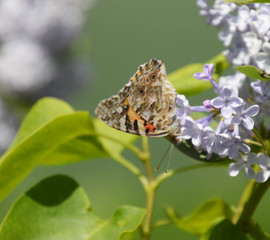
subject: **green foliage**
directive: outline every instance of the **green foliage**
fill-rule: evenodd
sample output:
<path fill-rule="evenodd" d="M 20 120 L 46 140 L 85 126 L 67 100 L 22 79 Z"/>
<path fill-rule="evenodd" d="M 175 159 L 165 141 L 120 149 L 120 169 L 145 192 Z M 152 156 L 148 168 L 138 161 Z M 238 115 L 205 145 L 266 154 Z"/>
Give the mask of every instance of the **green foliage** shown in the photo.
<path fill-rule="evenodd" d="M 96 138 L 85 138 L 83 137 L 93 135 L 94 127 L 92 120 L 89 116 L 88 112 L 76 112 L 64 102 L 53 98 L 45 98 L 36 103 L 24 120 L 12 145 L 8 151 L 2 157 L 0 161 L 0 193 L 1 191 L 0 200 L 3 200 L 30 171 L 39 164 L 59 164 L 91 158 L 102 157 L 106 155 L 103 150 L 102 146 Z M 82 142 L 83 143 L 77 151 L 71 151 Z M 71 145 L 73 146 L 67 152 L 63 151 Z M 83 147 L 85 151 L 78 151 Z"/>
<path fill-rule="evenodd" d="M 235 69 L 236 69 L 247 76 L 254 79 L 259 79 L 265 81 L 270 80 L 270 76 L 266 74 L 262 71 L 255 67 L 250 65 L 245 65 L 247 66 L 243 66 L 235 67 Z"/>
<path fill-rule="evenodd" d="M 167 208 L 167 213 L 169 217 L 176 226 L 192 234 L 202 235 L 202 234 L 206 233 L 213 223 L 222 218 L 231 218 L 233 213 L 230 206 L 227 205 L 223 200 L 219 199 L 215 199 L 213 200 L 209 200 L 201 205 L 201 206 L 188 216 L 182 217 L 177 217 L 173 209 L 171 208 Z M 215 238 L 218 239 L 220 238 Z"/>
<path fill-rule="evenodd" d="M 196 79 L 193 77 L 194 73 L 198 72 L 202 72 L 204 67 L 205 63 L 193 63 L 195 64 L 190 64 L 183 67 L 173 72 L 168 75 L 168 79 L 172 82 L 176 90 L 181 94 L 188 96 L 200 93 L 212 87 L 212 85 L 208 82 Z M 214 63 L 215 67 L 214 77 L 215 77 L 216 81 L 218 78 L 222 73 L 229 65 L 224 56 L 225 55 L 219 54 L 214 58 L 206 62 L 209 63 Z"/>
<path fill-rule="evenodd" d="M 234 240 L 248 240 L 248 238 L 237 226 L 232 224 L 228 219 L 222 219 L 218 221 L 217 221 L 200 240 L 217 240 L 215 239 L 222 240 L 229 240 L 227 239 Z"/>
<path fill-rule="evenodd" d="M 2 225 L 0 231 L 0 239 L 17 240 L 37 240 L 35 239 L 52 240 L 56 239 L 75 240 L 119 239 L 123 235 L 132 232 L 136 229 L 142 221 L 145 213 L 144 209 L 129 206 L 125 206 L 118 208 L 110 220 L 104 220 L 97 216 L 92 209 L 86 194 L 80 186 L 72 179 L 66 176 L 60 175 L 56 175 L 43 180 L 19 198 L 10 211 Z"/>

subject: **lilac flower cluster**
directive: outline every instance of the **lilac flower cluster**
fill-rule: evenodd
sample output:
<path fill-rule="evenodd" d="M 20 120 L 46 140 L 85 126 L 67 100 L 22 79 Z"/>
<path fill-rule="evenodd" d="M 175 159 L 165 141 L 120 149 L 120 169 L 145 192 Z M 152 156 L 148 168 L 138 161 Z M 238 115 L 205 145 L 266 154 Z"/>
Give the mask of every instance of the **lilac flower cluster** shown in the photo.
<path fill-rule="evenodd" d="M 269 75 L 270 73 L 270 4 L 249 4 L 240 6 L 234 3 L 225 3 L 221 0 L 216 0 L 213 6 L 209 5 L 207 0 L 197 0 L 197 4 L 201 9 L 200 14 L 206 17 L 208 23 L 222 29 L 219 34 L 219 38 L 227 48 L 223 53 L 231 64 L 235 66 L 248 65 L 254 66 Z M 257 92 L 251 96 L 245 96 L 255 98 L 262 111 L 259 113 L 270 116 L 270 102 L 269 83 L 259 81 L 250 86 Z M 240 91 L 238 95 L 243 96 L 249 94 L 244 85 L 248 80 L 246 76 L 241 73 L 237 72 L 234 75 L 224 76 L 219 79 L 219 83 L 220 87 L 227 85 L 234 91 Z M 261 92 L 257 88 L 261 88 Z"/>
<path fill-rule="evenodd" d="M 204 101 L 202 106 L 190 106 L 188 101 L 184 95 L 178 95 L 176 100 L 177 106 L 177 110 L 176 115 L 180 124 L 181 133 L 179 137 L 179 142 L 183 139 L 190 139 L 195 148 L 207 152 L 207 159 L 211 158 L 213 152 L 223 158 L 227 156 L 235 161 L 229 165 L 228 171 L 230 176 L 236 176 L 243 169 L 244 173 L 249 179 L 254 178 L 259 182 L 263 182 L 267 180 L 270 175 L 270 158 L 262 154 L 257 155 L 251 151 L 250 145 L 246 144 L 253 139 L 254 120 L 252 118 L 259 114 L 260 107 L 256 104 L 250 104 L 240 97 L 227 86 L 221 87 L 217 84 L 213 77 L 214 64 L 206 64 L 204 67 L 204 72 L 194 74 L 195 78 L 210 82 L 215 89 L 218 95 L 216 98 Z M 192 116 L 193 112 L 208 113 L 208 115 L 196 120 Z M 256 175 L 253 166 L 256 162 L 261 169 Z M 215 120 L 219 120 L 217 127 L 213 129 L 212 124 Z M 258 92 L 262 91 L 256 81 L 256 88 Z"/>
<path fill-rule="evenodd" d="M 257 67 L 268 74 L 270 74 L 270 4 L 251 4 L 238 6 L 236 3 L 226 3 L 222 0 L 216 0 L 213 6 L 210 6 L 207 0 L 197 0 L 197 4 L 201 9 L 200 14 L 206 17 L 208 23 L 223 29 L 219 34 L 219 38 L 227 48 L 224 53 L 230 63 L 236 66 L 245 65 L 252 65 Z"/>
<path fill-rule="evenodd" d="M 258 182 L 264 182 L 270 177 L 270 158 L 265 153 L 269 155 L 269 151 L 264 147 L 263 139 L 260 139 L 259 143 L 254 142 L 254 125 L 258 130 L 263 124 L 265 119 L 270 117 L 270 81 L 259 81 L 251 82 L 244 74 L 237 72 L 233 75 L 219 77 L 218 84 L 212 79 L 213 65 L 206 65 L 203 73 L 198 73 L 193 76 L 196 78 L 210 81 L 214 87 L 219 96 L 215 99 L 204 101 L 204 107 L 211 110 L 210 115 L 199 120 L 187 119 L 188 125 L 183 123 L 182 128 L 184 134 L 181 138 L 191 139 L 195 146 L 207 152 L 210 158 L 212 153 L 222 156 L 227 156 L 235 161 L 229 165 L 228 172 L 230 176 L 236 176 L 242 170 L 249 179 L 254 178 Z M 222 29 L 219 33 L 219 38 L 227 49 L 223 53 L 227 59 L 233 66 L 250 65 L 255 66 L 268 75 L 270 74 L 270 4 L 259 4 L 259 3 L 243 5 L 238 5 L 234 3 L 226 3 L 221 0 L 215 0 L 213 5 L 210 5 L 207 0 L 197 0 L 201 15 L 206 17 L 208 23 Z M 185 126 L 192 126 L 188 121 L 193 121 L 201 131 L 196 131 L 197 134 L 193 141 L 194 133 L 191 135 Z M 261 146 L 261 153 L 253 153 L 247 143 L 253 143 Z M 216 119 L 220 120 L 218 126 L 214 131 L 209 125 Z M 190 107 L 186 102 L 185 107 L 189 109 L 188 116 L 196 107 Z M 257 141 L 260 132 L 256 130 Z M 177 98 L 181 99 L 184 97 L 180 96 Z M 181 123 L 185 122 L 182 118 Z M 200 112 L 198 107 L 196 111 Z M 181 118 L 181 114 L 177 116 Z"/>

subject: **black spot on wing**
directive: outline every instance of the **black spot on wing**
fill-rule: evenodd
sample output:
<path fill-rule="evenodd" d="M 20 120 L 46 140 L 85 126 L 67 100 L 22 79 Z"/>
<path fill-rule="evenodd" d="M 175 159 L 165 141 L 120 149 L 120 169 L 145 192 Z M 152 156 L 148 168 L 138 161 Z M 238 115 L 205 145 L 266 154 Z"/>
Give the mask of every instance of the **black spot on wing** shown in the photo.
<path fill-rule="evenodd" d="M 126 128 L 126 132 L 129 132 L 130 124 L 130 120 L 128 114 L 126 114 L 125 124 Z"/>
<path fill-rule="evenodd" d="M 139 133 L 139 130 L 138 123 L 137 119 L 136 119 L 133 124 L 134 130 Z"/>

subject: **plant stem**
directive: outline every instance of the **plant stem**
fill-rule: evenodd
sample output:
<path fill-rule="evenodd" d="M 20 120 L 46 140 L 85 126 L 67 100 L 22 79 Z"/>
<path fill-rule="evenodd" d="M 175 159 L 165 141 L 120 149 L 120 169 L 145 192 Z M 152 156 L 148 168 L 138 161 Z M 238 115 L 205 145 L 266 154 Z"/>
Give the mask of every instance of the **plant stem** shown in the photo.
<path fill-rule="evenodd" d="M 257 128 L 254 126 L 253 131 L 257 139 L 262 145 L 264 149 L 266 149 L 265 142 Z"/>
<path fill-rule="evenodd" d="M 146 214 L 142 227 L 142 240 L 149 240 L 151 235 L 152 227 L 152 219 L 154 207 L 155 195 L 155 190 L 150 184 L 148 190 L 146 193 L 146 199 L 147 197 L 146 204 Z"/>
<path fill-rule="evenodd" d="M 258 183 L 254 181 L 256 180 L 251 180 L 248 184 L 241 198 L 235 214 L 232 220 L 232 222 L 240 227 L 244 232 L 248 232 L 249 226 L 250 226 L 251 218 L 255 210 L 263 196 L 266 191 L 270 185 L 270 181 L 268 181 L 264 183 Z"/>
<path fill-rule="evenodd" d="M 193 170 L 198 169 L 212 167 L 224 166 L 224 163 L 206 163 L 202 164 L 198 164 L 181 168 L 174 170 L 170 170 L 166 173 L 168 174 L 161 174 L 157 177 L 155 182 L 156 186 L 154 187 L 158 188 L 161 183 L 162 182 L 167 179 L 177 174 Z"/>
<path fill-rule="evenodd" d="M 152 227 L 152 219 L 154 207 L 155 197 L 156 193 L 155 182 L 153 172 L 153 168 L 151 162 L 150 152 L 149 151 L 148 140 L 145 136 L 142 139 L 142 145 L 144 157 L 145 158 L 141 159 L 144 163 L 146 171 L 147 177 L 147 184 L 143 187 L 145 187 L 146 197 L 146 215 L 144 221 L 142 225 L 142 240 L 149 240 L 151 235 Z"/>

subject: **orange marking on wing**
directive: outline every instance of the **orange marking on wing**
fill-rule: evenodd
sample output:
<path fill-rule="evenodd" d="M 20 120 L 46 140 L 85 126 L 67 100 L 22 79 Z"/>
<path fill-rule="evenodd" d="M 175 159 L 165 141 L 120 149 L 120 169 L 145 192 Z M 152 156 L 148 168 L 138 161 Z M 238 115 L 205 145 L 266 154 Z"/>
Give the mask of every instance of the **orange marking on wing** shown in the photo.
<path fill-rule="evenodd" d="M 135 120 L 139 120 L 144 121 L 139 114 L 136 113 L 132 108 L 129 103 L 128 98 L 126 98 L 124 102 L 125 105 L 129 106 L 129 108 L 127 112 L 127 114 L 129 118 L 129 119 L 133 124 Z"/>
<path fill-rule="evenodd" d="M 150 123 L 146 121 L 145 124 L 144 130 L 146 131 L 148 128 L 148 131 L 153 132 L 157 129 Z"/>
<path fill-rule="evenodd" d="M 127 114 L 129 118 L 129 119 L 132 123 L 133 125 L 135 120 L 136 120 L 141 123 L 144 127 L 144 131 L 147 133 L 148 132 L 154 132 L 156 129 L 153 125 L 144 119 L 137 113 L 132 109 L 129 103 L 128 98 L 126 98 L 124 102 L 124 104 L 129 106 L 129 108 L 127 112 Z"/>

